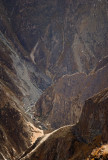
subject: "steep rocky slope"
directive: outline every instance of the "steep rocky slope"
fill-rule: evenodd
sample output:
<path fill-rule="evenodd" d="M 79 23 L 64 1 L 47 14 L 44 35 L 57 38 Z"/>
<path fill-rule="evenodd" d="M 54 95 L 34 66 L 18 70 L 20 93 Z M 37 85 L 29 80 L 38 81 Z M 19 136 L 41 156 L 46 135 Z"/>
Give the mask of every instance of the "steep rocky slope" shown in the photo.
<path fill-rule="evenodd" d="M 79 160 L 86 159 L 93 149 L 97 147 L 97 146 L 101 146 L 101 143 L 105 143 L 108 142 L 108 116 L 107 118 L 108 110 L 108 89 L 105 89 L 105 90 L 99 93 L 93 97 L 87 100 L 84 106 L 81 117 L 78 123 L 74 126 L 66 126 L 59 129 L 51 133 L 46 135 L 38 144 L 33 150 L 20 160 L 41 160 L 45 159 L 50 160 L 55 160 L 55 159 L 59 160 L 63 159 L 64 160 Z"/>
<path fill-rule="evenodd" d="M 24 107 L 27 112 L 28 112 L 31 106 L 32 105 L 36 102 L 42 93 L 43 91 L 49 84 L 50 83 L 46 76 L 43 75 L 37 71 L 36 70 L 35 66 L 34 66 L 27 60 L 20 56 L 13 44 L 14 43 L 10 42 L 0 31 L 0 82 L 11 90 L 17 97 L 21 102 L 22 100 L 22 107 Z M 40 86 L 41 83 L 41 88 Z"/>
<path fill-rule="evenodd" d="M 18 99 L 11 91 L 0 83 L 0 160 L 4 160 L 8 159 L 9 160 L 13 160 L 18 156 L 24 152 L 30 145 L 34 143 L 34 142 L 38 137 L 43 135 L 43 132 L 40 130 L 34 127 L 34 126 L 28 117 L 25 114 L 23 109 L 22 111 L 22 107 L 19 100 Z"/>
<path fill-rule="evenodd" d="M 108 36 L 107 32 L 108 20 L 107 22 L 108 16 L 107 12 L 108 4 L 107 0 L 75 0 L 77 1 L 71 0 L 54 0 L 56 1 L 46 0 L 48 1 L 40 0 L 41 1 L 35 0 L 19 0 L 13 1 L 15 0 L 2 0 L 4 5 L 7 10 L 10 20 L 13 29 L 16 34 L 19 41 L 26 51 L 26 56 L 30 58 L 35 65 L 43 72 L 51 78 L 55 80 L 65 74 L 69 74 L 74 73 L 78 71 L 87 73 L 91 71 L 99 59 L 108 54 Z"/>
<path fill-rule="evenodd" d="M 49 78 L 39 71 L 39 69 L 34 65 L 30 59 L 31 58 L 27 58 L 27 53 L 24 49 L 22 45 L 20 43 L 16 35 L 17 34 L 13 32 L 12 27 L 9 16 L 2 2 L 2 0 L 0 0 L 0 81 L 16 94 L 17 97 L 22 101 L 25 106 L 26 111 L 30 109 L 27 107 L 29 107 L 35 103 L 42 93 L 44 89 L 45 89 L 51 84 L 51 80 Z"/>
<path fill-rule="evenodd" d="M 8 78 L 9 76 L 10 81 L 13 81 L 12 84 L 14 84 L 19 91 L 20 91 L 22 95 L 23 101 L 27 106 L 27 104 L 29 105 L 32 103 L 36 102 L 36 101 L 40 96 L 42 92 L 42 90 L 46 88 L 50 83 L 46 76 L 42 75 L 38 70 L 37 72 L 35 66 L 34 66 L 29 62 L 30 61 L 23 58 L 25 57 L 21 57 L 17 51 L 15 50 L 17 50 L 13 45 L 12 43 L 8 41 L 2 33 L 0 33 L 0 39 L 1 43 L 0 48 L 1 56 L 0 54 L 1 72 L 1 79 L 4 75 L 4 80 L 6 80 L 5 78 L 5 74 Z M 16 90 L 13 89 L 15 93 Z M 29 101 L 26 100 L 28 99 Z M 12 82 L 8 82 L 10 83 Z M 11 88 L 12 90 L 12 87 Z"/>
<path fill-rule="evenodd" d="M 35 103 L 37 99 L 38 99 L 42 92 L 49 84 L 50 83 L 48 78 L 39 72 L 39 70 L 34 66 L 30 60 L 26 58 L 26 52 L 22 46 L 21 45 L 12 29 L 11 25 L 10 20 L 1 0 L 0 1 L 0 160 L 12 160 L 16 159 L 16 157 L 23 153 L 38 137 L 43 135 L 43 132 L 37 128 L 36 129 L 32 123 L 31 119 L 28 118 L 24 112 L 27 111 L 28 113 L 30 105 L 34 103 Z M 24 108 L 26 110 L 24 110 L 21 108 Z"/>
<path fill-rule="evenodd" d="M 87 99 L 105 88 L 108 87 L 108 56 L 99 62 L 98 67 L 100 63 L 101 68 L 97 69 L 96 68 L 97 72 L 93 71 L 91 74 L 87 75 L 84 73 L 78 73 L 71 75 L 66 75 L 61 78 L 53 85 L 46 90 L 42 95 L 33 108 L 33 112 L 35 112 L 34 116 L 43 122 L 44 122 L 47 127 L 50 128 L 50 127 L 54 129 L 63 126 L 63 125 L 74 124 L 79 120 L 84 102 Z M 103 65 L 101 65 L 102 62 Z"/>

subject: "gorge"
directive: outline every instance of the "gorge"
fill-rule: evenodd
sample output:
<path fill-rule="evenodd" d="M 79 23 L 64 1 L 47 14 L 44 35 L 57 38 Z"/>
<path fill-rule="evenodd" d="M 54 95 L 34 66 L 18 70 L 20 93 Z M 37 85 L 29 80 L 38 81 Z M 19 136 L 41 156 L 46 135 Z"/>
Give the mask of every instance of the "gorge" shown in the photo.
<path fill-rule="evenodd" d="M 74 160 L 92 160 L 96 158 L 104 160 L 108 159 L 108 103 L 108 0 L 102 0 L 33 0 L 0 0 L 0 160 Z"/>

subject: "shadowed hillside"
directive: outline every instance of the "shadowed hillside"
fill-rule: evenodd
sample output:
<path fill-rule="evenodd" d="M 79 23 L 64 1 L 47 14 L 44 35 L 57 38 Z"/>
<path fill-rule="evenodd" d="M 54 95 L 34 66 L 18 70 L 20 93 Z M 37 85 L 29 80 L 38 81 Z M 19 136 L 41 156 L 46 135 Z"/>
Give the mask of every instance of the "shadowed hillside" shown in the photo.
<path fill-rule="evenodd" d="M 107 18 L 108 20 L 107 14 L 108 4 L 106 0 L 75 0 L 77 1 L 71 0 L 54 0 L 56 1 L 46 0 L 48 1 L 40 0 L 41 1 L 35 0 L 19 0 L 13 1 L 3 0 L 3 3 L 6 9 L 9 16 L 13 31 L 15 32 L 17 37 L 19 41 L 26 51 L 26 56 L 32 59 L 32 61 L 38 68 L 52 79 L 57 79 L 65 74 L 71 74 L 77 72 L 76 71 L 89 73 L 95 66 L 100 59 L 108 54 L 108 46 L 107 29 L 108 23 Z"/>

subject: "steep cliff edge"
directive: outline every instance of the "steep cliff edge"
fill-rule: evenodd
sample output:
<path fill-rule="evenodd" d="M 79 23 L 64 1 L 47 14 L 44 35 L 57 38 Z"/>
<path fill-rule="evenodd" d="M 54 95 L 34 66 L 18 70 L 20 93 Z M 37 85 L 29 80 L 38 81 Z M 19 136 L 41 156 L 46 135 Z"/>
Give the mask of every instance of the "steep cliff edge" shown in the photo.
<path fill-rule="evenodd" d="M 64 160 L 77 160 L 86 159 L 93 149 L 97 147 L 97 146 L 101 146 L 101 143 L 105 143 L 108 142 L 108 137 L 107 132 L 108 134 L 108 128 L 107 123 L 108 125 L 108 119 L 107 115 L 108 111 L 108 89 L 105 89 L 105 90 L 99 93 L 93 97 L 87 100 L 83 108 L 82 114 L 80 119 L 78 123 L 74 126 L 66 126 L 59 129 L 45 136 L 36 147 L 36 148 L 29 153 L 24 157 L 20 160 L 44 160 L 42 159 L 53 160 L 57 159 L 59 160 L 63 159 Z"/>
<path fill-rule="evenodd" d="M 64 125 L 75 124 L 76 124 L 80 117 L 85 100 L 102 90 L 107 87 L 108 87 L 108 57 L 106 57 L 98 64 L 102 63 L 101 68 L 97 69 L 97 71 L 87 75 L 83 73 L 76 73 L 72 75 L 66 75 L 61 78 L 53 85 L 46 90 L 42 95 L 33 108 L 34 115 L 36 119 L 38 118 L 41 122 L 45 122 L 44 123 L 48 128 L 52 128 L 55 129 L 60 127 Z"/>

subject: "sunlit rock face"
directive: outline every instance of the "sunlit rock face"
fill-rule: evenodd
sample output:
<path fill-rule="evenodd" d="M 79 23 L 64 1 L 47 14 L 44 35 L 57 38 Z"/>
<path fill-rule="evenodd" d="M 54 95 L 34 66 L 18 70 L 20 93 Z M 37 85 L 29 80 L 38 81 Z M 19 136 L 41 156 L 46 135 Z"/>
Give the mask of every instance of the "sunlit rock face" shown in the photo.
<path fill-rule="evenodd" d="M 98 146 L 102 145 L 100 144 L 108 142 L 108 125 L 107 127 L 108 119 L 108 115 L 107 117 L 108 109 L 108 88 L 101 92 L 91 98 L 88 99 L 84 105 L 81 117 L 79 121 L 80 122 L 73 126 L 64 126 L 45 136 L 44 137 L 32 151 L 28 152 L 21 160 L 41 160 L 45 159 L 50 160 L 56 160 L 54 159 L 61 160 L 61 159 L 68 160 L 81 160 L 83 159 L 90 160 L 86 157 L 90 158 L 90 156 L 89 156 L 93 149 L 94 149 Z M 101 151 L 99 155 L 96 151 L 97 154 L 92 157 L 98 159 L 98 156 L 103 153 Z M 101 147 L 106 147 L 106 156 L 108 155 L 107 148 L 108 148 L 107 145 Z M 102 160 L 108 160 L 104 158 L 103 158 Z M 105 151 L 105 148 L 103 148 L 103 151 Z"/>
<path fill-rule="evenodd" d="M 84 73 L 77 73 L 70 75 L 66 75 L 61 78 L 53 85 L 46 90 L 39 99 L 36 104 L 34 108 L 33 106 L 33 111 L 36 118 L 37 118 L 42 122 L 49 128 L 51 127 L 51 128 L 55 129 L 60 127 L 64 125 L 75 124 L 78 122 L 80 117 L 85 100 L 107 87 L 108 87 L 108 57 L 106 57 L 98 63 L 98 64 L 96 68 L 98 68 L 97 71 L 94 71 L 87 75 Z M 98 66 L 100 66 L 102 67 L 98 67 Z"/>
<path fill-rule="evenodd" d="M 11 90 L 10 90 L 4 86 L 1 85 L 1 82 L 0 84 L 0 159 L 3 160 L 7 159 L 9 160 L 13 160 L 15 159 L 21 154 L 31 145 L 32 145 L 37 138 L 43 135 L 43 132 L 35 127 L 34 126 L 29 120 L 30 120 L 26 115 L 23 109 L 22 108 L 21 104 L 17 97 L 13 94 Z"/>
<path fill-rule="evenodd" d="M 95 149 L 93 149 L 93 150 L 90 155 L 89 155 L 87 160 L 92 160 L 94 158 L 98 160 L 101 158 L 103 160 L 107 160 L 108 158 L 108 144 L 104 144 L 106 145 L 102 145 L 102 146 Z"/>
<path fill-rule="evenodd" d="M 48 1 L 40 0 L 41 1 L 35 0 L 23 0 L 23 2 L 20 0 L 12 1 L 3 0 L 4 4 L 7 9 L 10 16 L 10 20 L 12 24 L 13 29 L 17 36 L 20 42 L 28 53 L 25 54 L 30 57 L 33 63 L 40 68 L 40 70 L 53 79 L 56 79 L 60 77 L 64 74 L 74 73 L 78 71 L 87 73 L 91 71 L 97 62 L 99 60 L 108 53 L 108 45 L 107 32 L 108 20 L 107 22 L 108 16 L 107 12 L 108 2 L 105 0 L 91 0 L 93 1 L 87 0 L 57 0 L 53 1 L 47 0 Z"/>

